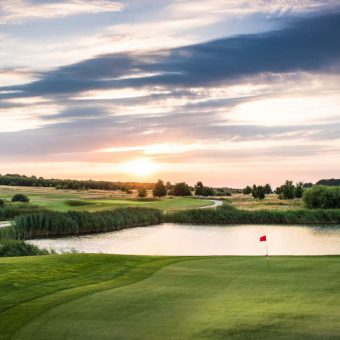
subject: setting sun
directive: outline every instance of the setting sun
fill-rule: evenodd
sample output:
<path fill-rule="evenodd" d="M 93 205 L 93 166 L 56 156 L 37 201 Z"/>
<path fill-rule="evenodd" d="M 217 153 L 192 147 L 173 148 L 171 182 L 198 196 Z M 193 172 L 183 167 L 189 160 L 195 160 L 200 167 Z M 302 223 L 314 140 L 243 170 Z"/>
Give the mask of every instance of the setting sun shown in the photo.
<path fill-rule="evenodd" d="M 146 176 L 151 175 L 155 173 L 160 170 L 161 166 L 157 163 L 153 161 L 148 159 L 141 158 L 139 159 L 132 160 L 127 162 L 122 165 L 122 170 L 127 173 L 137 176 Z"/>

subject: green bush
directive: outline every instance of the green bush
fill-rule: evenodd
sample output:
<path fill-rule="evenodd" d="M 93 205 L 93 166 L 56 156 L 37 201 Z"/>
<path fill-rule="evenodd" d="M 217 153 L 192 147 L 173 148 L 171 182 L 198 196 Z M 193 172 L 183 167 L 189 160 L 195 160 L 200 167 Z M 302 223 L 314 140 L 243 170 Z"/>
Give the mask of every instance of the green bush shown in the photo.
<path fill-rule="evenodd" d="M 0 243 L 0 257 L 6 257 L 25 256 L 44 255 L 48 255 L 49 253 L 48 251 L 44 249 L 40 249 L 37 247 L 33 245 L 26 243 L 23 241 L 12 240 L 8 240 Z"/>
<path fill-rule="evenodd" d="M 306 190 L 303 196 L 303 200 L 306 206 L 313 209 L 317 208 L 322 209 L 331 209 L 340 208 L 340 187 L 329 187 L 318 185 Z"/>
<path fill-rule="evenodd" d="M 72 207 L 74 206 L 75 207 L 82 206 L 93 205 L 96 203 L 84 201 L 78 200 L 67 200 L 63 202 L 65 203 L 65 204 Z"/>
<path fill-rule="evenodd" d="M 16 194 L 12 197 L 11 201 L 14 202 L 21 202 L 26 203 L 30 201 L 30 200 L 26 195 L 22 194 Z"/>
<path fill-rule="evenodd" d="M 144 188 L 140 188 L 138 191 L 138 196 L 139 198 L 143 198 L 147 196 L 147 190 Z"/>
<path fill-rule="evenodd" d="M 0 199 L 0 207 L 3 207 L 5 204 L 5 200 L 4 199 Z"/>

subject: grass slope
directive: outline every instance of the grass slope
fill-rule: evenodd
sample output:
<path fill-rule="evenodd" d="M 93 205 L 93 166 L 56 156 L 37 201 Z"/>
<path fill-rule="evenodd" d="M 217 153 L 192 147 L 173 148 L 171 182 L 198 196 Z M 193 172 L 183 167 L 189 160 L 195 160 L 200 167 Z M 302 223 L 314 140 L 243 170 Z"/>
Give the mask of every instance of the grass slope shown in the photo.
<path fill-rule="evenodd" d="M 266 259 L 262 257 L 211 257 L 199 258 L 143 257 L 104 255 L 64 255 L 19 259 L 0 259 L 0 289 L 1 293 L 0 338 L 8 339 L 13 335 L 14 339 L 232 339 L 254 338 L 259 339 L 337 339 L 340 333 L 340 308 L 340 257 L 271 257 L 271 272 L 266 272 Z"/>

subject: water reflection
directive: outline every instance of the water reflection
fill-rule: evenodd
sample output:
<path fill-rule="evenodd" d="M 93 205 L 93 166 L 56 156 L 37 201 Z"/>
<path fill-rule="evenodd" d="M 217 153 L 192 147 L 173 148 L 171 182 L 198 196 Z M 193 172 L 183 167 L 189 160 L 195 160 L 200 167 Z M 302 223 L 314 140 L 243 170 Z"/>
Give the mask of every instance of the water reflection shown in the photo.
<path fill-rule="evenodd" d="M 293 226 L 260 226 L 248 225 L 226 226 L 203 226 L 191 225 L 163 224 L 156 226 L 127 229 L 122 231 L 65 238 L 36 240 L 29 242 L 44 248 L 54 249 L 59 252 L 75 250 L 79 252 L 96 253 L 130 254 L 139 255 L 263 255 L 265 251 L 265 243 L 258 240 L 261 235 L 267 235 L 269 251 L 271 255 L 329 255 L 340 254 L 340 227 L 329 226 L 315 227 Z"/>

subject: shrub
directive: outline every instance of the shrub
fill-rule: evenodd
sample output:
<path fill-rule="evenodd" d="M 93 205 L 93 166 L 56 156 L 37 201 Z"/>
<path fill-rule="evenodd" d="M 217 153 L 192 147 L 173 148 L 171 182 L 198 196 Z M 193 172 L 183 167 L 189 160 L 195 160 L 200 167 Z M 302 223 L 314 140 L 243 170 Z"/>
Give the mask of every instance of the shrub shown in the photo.
<path fill-rule="evenodd" d="M 22 202 L 26 203 L 30 201 L 30 200 L 26 195 L 22 194 L 17 194 L 13 196 L 11 200 L 13 201 L 11 202 Z"/>
<path fill-rule="evenodd" d="M 0 199 L 0 207 L 3 207 L 5 204 L 5 200 L 4 199 Z"/>
<path fill-rule="evenodd" d="M 210 187 L 206 186 L 205 187 L 201 181 L 198 181 L 194 188 L 195 190 L 195 195 L 198 196 L 213 196 L 215 193 L 214 189 Z M 220 190 L 222 196 L 223 195 L 224 195 L 224 189 Z M 190 195 L 191 195 L 191 192 L 189 187 L 190 194 L 187 194 Z M 183 195 L 186 196 L 188 196 L 187 195 Z M 176 186 L 178 185 L 177 183 Z"/>
<path fill-rule="evenodd" d="M 75 200 L 67 200 L 63 202 L 65 203 L 65 204 L 72 207 L 75 206 L 75 207 L 80 206 L 84 206 L 96 204 L 94 203 L 85 201 Z"/>
<path fill-rule="evenodd" d="M 184 182 L 179 182 L 181 183 L 176 183 L 174 187 L 174 195 L 177 196 L 190 196 L 192 195 L 189 185 Z"/>
<path fill-rule="evenodd" d="M 156 197 L 161 197 L 166 196 L 167 191 L 163 181 L 162 180 L 158 180 L 153 189 L 153 196 Z"/>
<path fill-rule="evenodd" d="M 8 240 L 0 243 L 0 257 L 5 257 L 24 256 L 45 255 L 49 255 L 49 251 L 44 249 L 40 249 L 37 247 L 33 245 L 26 243 L 23 241 L 12 240 Z"/>
<path fill-rule="evenodd" d="M 321 209 L 340 208 L 340 187 L 329 187 L 318 185 L 316 185 L 311 188 L 306 190 L 303 195 L 303 200 L 306 206 L 313 209 L 317 208 Z"/>
<path fill-rule="evenodd" d="M 253 189 L 249 186 L 246 186 L 242 191 L 242 192 L 244 195 L 248 195 L 251 194 L 252 190 Z"/>
<path fill-rule="evenodd" d="M 256 199 L 260 199 L 260 200 L 264 199 L 266 194 L 266 190 L 264 186 L 259 186 L 253 185 L 252 192 L 252 196 Z"/>
<path fill-rule="evenodd" d="M 298 183 L 297 182 L 294 190 L 294 197 L 297 198 L 302 198 L 303 196 L 304 189 L 303 188 L 303 183 L 301 182 Z"/>
<path fill-rule="evenodd" d="M 147 190 L 144 188 L 140 188 L 138 191 L 138 197 L 143 198 L 147 196 Z"/>
<path fill-rule="evenodd" d="M 305 184 L 302 182 L 296 183 L 296 185 L 294 185 L 292 181 L 287 180 L 284 184 L 277 188 L 275 192 L 279 195 L 278 198 L 281 199 L 287 199 L 302 198 L 304 190 Z M 308 183 L 307 186 L 309 185 Z"/>

